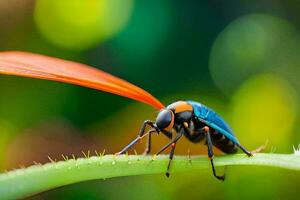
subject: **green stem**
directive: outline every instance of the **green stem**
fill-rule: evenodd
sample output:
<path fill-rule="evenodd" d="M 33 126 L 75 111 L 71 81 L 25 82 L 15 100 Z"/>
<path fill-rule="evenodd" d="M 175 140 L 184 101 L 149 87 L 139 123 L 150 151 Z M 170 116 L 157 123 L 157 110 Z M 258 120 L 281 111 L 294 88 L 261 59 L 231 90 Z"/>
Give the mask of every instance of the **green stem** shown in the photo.
<path fill-rule="evenodd" d="M 0 189 L 1 199 L 16 199 L 23 198 L 51 189 L 70 184 L 88 180 L 101 179 L 124 176 L 148 174 L 160 174 L 165 172 L 168 161 L 168 156 L 160 156 L 156 157 L 148 156 L 119 156 L 107 155 L 98 157 L 94 156 L 89 158 L 69 159 L 71 160 L 49 163 L 42 165 L 36 165 L 23 169 L 14 170 L 0 175 Z M 242 154 L 215 157 L 215 166 L 238 165 L 254 165 L 278 167 L 295 170 L 300 170 L 300 155 L 292 154 L 265 154 L 261 153 L 249 158 Z M 201 156 L 193 157 L 190 159 L 186 156 L 176 156 L 172 164 L 171 173 L 193 170 L 198 170 L 205 169 L 210 167 L 207 157 Z"/>

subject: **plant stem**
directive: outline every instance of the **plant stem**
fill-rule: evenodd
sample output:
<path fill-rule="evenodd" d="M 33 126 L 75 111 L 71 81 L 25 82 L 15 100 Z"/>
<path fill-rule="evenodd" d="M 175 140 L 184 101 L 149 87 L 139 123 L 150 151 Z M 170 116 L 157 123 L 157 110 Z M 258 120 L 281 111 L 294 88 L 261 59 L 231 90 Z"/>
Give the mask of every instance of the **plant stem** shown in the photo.
<path fill-rule="evenodd" d="M 71 159 L 66 161 L 54 162 L 41 165 L 36 165 L 23 169 L 19 169 L 5 173 L 0 174 L 0 191 L 1 199 L 16 199 L 23 198 L 51 189 L 70 184 L 90 180 L 134 175 L 151 174 L 156 174 L 165 173 L 168 160 L 168 156 L 128 156 L 124 155 L 120 156 L 107 155 L 105 156 L 95 156 L 88 158 Z M 261 153 L 249 158 L 243 154 L 230 155 L 215 157 L 215 166 L 240 165 L 254 165 L 278 167 L 295 170 L 300 170 L 300 155 L 292 154 L 269 154 Z M 176 156 L 172 163 L 171 169 L 171 173 L 205 169 L 210 167 L 207 157 L 203 156 L 195 156 L 190 159 L 186 156 Z"/>

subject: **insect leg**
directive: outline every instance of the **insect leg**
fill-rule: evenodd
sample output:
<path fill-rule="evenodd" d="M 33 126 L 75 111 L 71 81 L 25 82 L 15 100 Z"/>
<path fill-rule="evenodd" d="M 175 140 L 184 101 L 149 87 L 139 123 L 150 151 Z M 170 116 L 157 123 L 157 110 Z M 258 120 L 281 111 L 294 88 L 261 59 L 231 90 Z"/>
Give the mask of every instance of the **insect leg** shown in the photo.
<path fill-rule="evenodd" d="M 161 153 L 174 143 L 175 143 L 180 139 L 183 134 L 182 131 L 179 131 L 174 139 L 173 139 L 163 147 L 155 154 L 158 155 Z"/>
<path fill-rule="evenodd" d="M 146 126 L 149 125 L 152 127 L 154 127 L 153 124 L 155 123 L 151 122 L 153 121 L 148 120 L 144 121 L 144 122 L 140 130 L 138 135 L 133 141 L 120 151 L 121 152 L 116 153 L 116 155 L 120 155 L 125 153 L 127 151 L 133 146 L 141 139 L 144 134 Z"/>
<path fill-rule="evenodd" d="M 254 155 L 240 144 L 235 144 L 246 154 L 248 155 L 246 156 L 250 156 L 249 157 Z"/>
<path fill-rule="evenodd" d="M 168 178 L 170 175 L 170 171 L 169 173 L 170 170 L 171 162 L 173 159 L 174 154 L 176 145 L 175 141 L 173 144 L 172 142 L 171 148 L 172 148 L 170 153 L 169 156 L 169 160 L 167 168 L 166 175 Z"/>
<path fill-rule="evenodd" d="M 170 171 L 171 162 L 173 158 L 175 150 L 176 144 L 176 142 L 180 139 L 183 134 L 183 129 L 181 129 L 177 134 L 175 138 L 173 139 L 160 150 L 155 154 L 158 155 L 164 151 L 164 150 L 170 146 L 171 146 L 172 149 L 171 150 L 169 156 L 169 160 L 167 169 L 166 174 L 167 178 L 168 177 L 170 176 L 169 169 Z"/>
<path fill-rule="evenodd" d="M 224 175 L 222 176 L 220 176 L 216 175 L 216 171 L 214 165 L 213 158 L 214 154 L 213 153 L 213 149 L 212 149 L 213 147 L 211 138 L 210 134 L 210 130 L 209 127 L 205 126 L 203 129 L 203 130 L 205 134 L 207 144 L 208 148 L 208 157 L 210 160 L 213 172 L 213 175 L 218 179 L 224 181 L 225 177 Z"/>
<path fill-rule="evenodd" d="M 149 132 L 147 139 L 146 147 L 143 154 L 146 155 L 150 153 L 151 149 L 151 136 L 153 132 L 157 132 L 156 131 L 155 129 L 151 129 Z"/>

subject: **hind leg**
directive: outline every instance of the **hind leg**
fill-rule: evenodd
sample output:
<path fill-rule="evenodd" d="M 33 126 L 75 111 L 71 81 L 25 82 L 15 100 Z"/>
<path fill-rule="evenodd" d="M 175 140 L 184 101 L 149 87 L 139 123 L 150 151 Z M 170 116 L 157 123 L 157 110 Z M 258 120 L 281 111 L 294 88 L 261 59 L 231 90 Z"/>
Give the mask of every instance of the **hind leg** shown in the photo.
<path fill-rule="evenodd" d="M 254 155 L 240 144 L 236 144 L 246 155 L 247 153 L 247 157 L 248 156 L 250 157 Z"/>

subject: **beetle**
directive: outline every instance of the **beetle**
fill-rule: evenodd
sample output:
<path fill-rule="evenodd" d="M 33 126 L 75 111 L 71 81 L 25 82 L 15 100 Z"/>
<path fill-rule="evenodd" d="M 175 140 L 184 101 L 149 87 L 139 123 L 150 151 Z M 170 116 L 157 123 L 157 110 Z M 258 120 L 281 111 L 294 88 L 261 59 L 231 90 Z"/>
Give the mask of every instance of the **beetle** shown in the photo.
<path fill-rule="evenodd" d="M 225 121 L 214 111 L 201 103 L 193 101 L 176 101 L 160 111 L 158 114 L 155 122 L 148 120 L 144 122 L 136 139 L 119 152 L 116 154 L 123 154 L 140 140 L 144 135 L 146 126 L 148 125 L 153 128 L 146 133 L 148 136 L 148 142 L 145 150 L 145 154 L 149 153 L 151 149 L 150 148 L 151 135 L 153 132 L 162 133 L 171 139 L 169 143 L 162 147 L 156 154 L 157 155 L 161 153 L 169 147 L 171 146 L 171 150 L 169 156 L 169 161 L 166 174 L 169 178 L 169 171 L 171 162 L 173 158 L 176 145 L 176 142 L 184 135 L 190 142 L 197 143 L 205 139 L 208 150 L 208 157 L 212 167 L 213 175 L 220 180 L 224 180 L 225 176 L 224 175 L 220 176 L 216 174 L 213 159 L 214 154 L 212 146 L 216 147 L 225 153 L 230 154 L 236 153 L 239 147 L 248 157 L 252 156 L 252 153 L 242 146 L 234 135 L 231 129 Z M 176 136 L 172 139 L 172 130 L 176 131 Z"/>
<path fill-rule="evenodd" d="M 169 161 L 166 174 L 169 178 L 169 172 L 177 141 L 184 135 L 190 142 L 197 143 L 205 139 L 208 150 L 208 155 L 212 168 L 213 175 L 220 180 L 224 180 L 224 175 L 220 176 L 216 174 L 213 158 L 213 146 L 228 154 L 236 153 L 239 147 L 248 157 L 253 154 L 241 145 L 226 122 L 216 112 L 199 102 L 182 100 L 174 102 L 166 107 L 158 100 L 146 91 L 128 82 L 93 67 L 83 64 L 51 57 L 43 55 L 26 52 L 10 51 L 6 52 L 0 52 L 0 74 L 12 75 L 35 78 L 74 84 L 107 92 L 133 99 L 150 105 L 159 110 L 159 112 L 155 121 L 146 120 L 143 124 L 136 138 L 124 148 L 116 154 L 120 155 L 125 153 L 133 146 L 145 136 L 148 136 L 148 142 L 146 143 L 145 154 L 149 154 L 151 149 L 151 135 L 154 133 L 162 133 L 171 140 L 156 153 L 156 156 L 171 146 L 171 150 L 169 156 Z M 149 131 L 146 132 L 147 125 L 151 127 Z M 177 133 L 173 138 L 173 132 Z"/>

